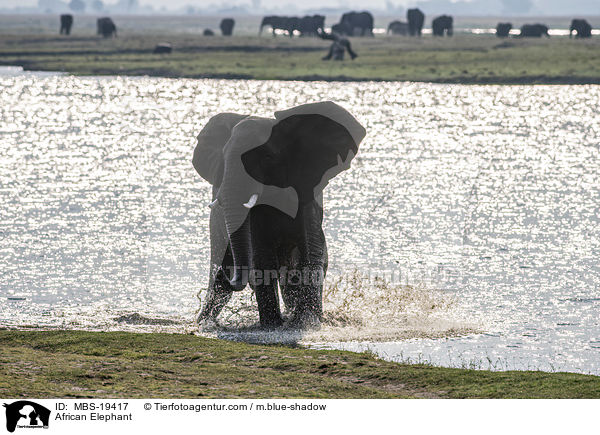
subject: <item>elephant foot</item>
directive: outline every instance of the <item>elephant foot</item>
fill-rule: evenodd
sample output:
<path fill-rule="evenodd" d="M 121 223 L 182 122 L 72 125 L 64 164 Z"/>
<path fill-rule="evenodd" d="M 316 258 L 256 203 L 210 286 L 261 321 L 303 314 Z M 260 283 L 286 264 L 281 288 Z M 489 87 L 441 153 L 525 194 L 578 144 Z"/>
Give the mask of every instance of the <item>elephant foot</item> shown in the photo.
<path fill-rule="evenodd" d="M 219 325 L 216 320 L 216 318 L 199 316 L 197 320 L 197 322 L 198 326 L 201 331 L 208 332 L 213 331 L 219 329 Z"/>
<path fill-rule="evenodd" d="M 260 321 L 260 325 L 261 329 L 270 331 L 271 330 L 279 329 L 283 324 L 283 320 L 280 318 L 272 318 L 274 319 L 262 320 Z"/>
<path fill-rule="evenodd" d="M 298 314 L 294 314 L 291 318 L 287 320 L 284 326 L 285 329 L 306 330 L 321 330 L 321 318 L 317 314 L 309 312 Z"/>

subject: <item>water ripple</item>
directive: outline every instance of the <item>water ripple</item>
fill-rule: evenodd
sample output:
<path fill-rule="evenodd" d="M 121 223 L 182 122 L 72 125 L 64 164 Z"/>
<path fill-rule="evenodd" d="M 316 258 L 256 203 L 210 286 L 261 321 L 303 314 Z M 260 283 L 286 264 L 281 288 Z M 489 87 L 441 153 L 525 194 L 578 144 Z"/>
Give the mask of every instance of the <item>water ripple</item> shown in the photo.
<path fill-rule="evenodd" d="M 273 111 L 312 101 L 332 99 L 351 110 L 369 132 L 351 169 L 334 179 L 326 191 L 326 231 L 334 276 L 351 269 L 390 272 L 402 283 L 426 285 L 449 292 L 460 300 L 464 318 L 481 320 L 489 334 L 449 340 L 429 340 L 375 345 L 382 355 L 425 356 L 433 361 L 456 366 L 456 361 L 503 361 L 489 366 L 504 368 L 549 367 L 600 373 L 598 337 L 600 301 L 600 203 L 600 125 L 597 120 L 598 86 L 474 86 L 398 83 L 318 83 L 259 81 L 190 80 L 115 77 L 89 78 L 8 74 L 0 76 L 0 241 L 0 325 L 21 325 L 110 327 L 112 318 L 126 312 L 190 321 L 198 305 L 195 295 L 206 283 L 209 247 L 206 233 L 210 187 L 196 176 L 190 164 L 195 135 L 213 113 L 228 111 L 271 116 Z"/>

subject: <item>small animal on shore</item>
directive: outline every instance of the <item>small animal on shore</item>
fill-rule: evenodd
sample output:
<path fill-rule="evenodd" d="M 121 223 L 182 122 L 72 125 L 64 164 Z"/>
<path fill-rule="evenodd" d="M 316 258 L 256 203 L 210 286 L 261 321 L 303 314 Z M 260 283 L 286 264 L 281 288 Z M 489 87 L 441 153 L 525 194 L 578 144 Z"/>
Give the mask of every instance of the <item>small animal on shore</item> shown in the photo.
<path fill-rule="evenodd" d="M 373 36 L 374 19 L 372 14 L 368 11 L 358 12 L 353 11 L 343 14 L 340 21 L 333 31 L 335 33 L 342 36 Z"/>
<path fill-rule="evenodd" d="M 233 30 L 235 25 L 235 20 L 231 18 L 224 18 L 220 23 L 220 28 L 223 36 L 230 36 L 233 34 Z"/>
<path fill-rule="evenodd" d="M 214 322 L 235 291 L 242 291 L 249 284 L 254 291 L 261 327 L 271 329 L 282 326 L 284 322 L 279 303 L 280 292 L 287 314 L 284 326 L 295 329 L 319 328 L 322 320 L 323 284 L 328 265 L 327 247 L 323 228 L 323 190 L 331 179 L 349 167 L 366 132 L 351 114 L 335 103 L 329 101 L 303 105 L 276 112 L 273 119 L 232 113 L 221 113 L 210 119 L 199 134 L 192 162 L 199 175 L 212 184 L 212 198 L 210 217 L 210 267 L 208 288 L 198 320 L 201 325 L 209 325 Z"/>
<path fill-rule="evenodd" d="M 407 18 L 409 29 L 409 36 L 422 36 L 422 30 L 424 23 L 425 19 L 425 15 L 420 9 L 416 8 L 412 8 L 407 10 Z"/>
<path fill-rule="evenodd" d="M 60 15 L 60 29 L 59 34 L 61 34 L 70 35 L 72 26 L 73 24 L 73 15 L 69 14 L 64 14 Z"/>
<path fill-rule="evenodd" d="M 203 32 L 203 36 L 214 36 L 214 32 L 210 29 L 205 29 Z"/>
<path fill-rule="evenodd" d="M 546 25 L 540 24 L 526 24 L 521 27 L 519 37 L 535 37 L 539 38 L 543 36 L 549 37 L 549 32 L 548 34 L 549 29 Z"/>
<path fill-rule="evenodd" d="M 103 17 L 97 19 L 97 35 L 101 35 L 105 38 L 113 37 L 117 37 L 117 30 L 116 26 L 113 21 L 110 17 Z"/>
<path fill-rule="evenodd" d="M 573 19 L 570 26 L 570 30 L 569 37 L 571 38 L 574 32 L 576 32 L 575 38 L 590 38 L 592 35 L 592 26 L 584 19 Z"/>
<path fill-rule="evenodd" d="M 172 53 L 172 46 L 170 43 L 164 42 L 162 43 L 158 43 L 155 47 L 153 53 L 156 54 L 168 54 Z"/>
<path fill-rule="evenodd" d="M 500 38 L 504 38 L 508 37 L 512 28 L 512 23 L 498 23 L 496 27 L 496 36 Z"/>
<path fill-rule="evenodd" d="M 445 35 L 449 37 L 453 36 L 453 18 L 448 15 L 442 15 L 432 20 L 432 32 L 434 36 L 442 37 Z"/>
<path fill-rule="evenodd" d="M 399 21 L 396 20 L 389 23 L 387 30 L 387 34 L 398 35 L 405 36 L 409 34 L 409 26 L 407 22 L 403 22 Z"/>
<path fill-rule="evenodd" d="M 319 35 L 322 39 L 328 40 L 332 40 L 333 42 L 330 47 L 328 54 L 321 59 L 324 60 L 344 61 L 345 52 L 347 51 L 353 61 L 358 55 L 352 50 L 350 41 L 348 39 L 333 32 L 329 34 L 325 32 L 320 32 Z"/>

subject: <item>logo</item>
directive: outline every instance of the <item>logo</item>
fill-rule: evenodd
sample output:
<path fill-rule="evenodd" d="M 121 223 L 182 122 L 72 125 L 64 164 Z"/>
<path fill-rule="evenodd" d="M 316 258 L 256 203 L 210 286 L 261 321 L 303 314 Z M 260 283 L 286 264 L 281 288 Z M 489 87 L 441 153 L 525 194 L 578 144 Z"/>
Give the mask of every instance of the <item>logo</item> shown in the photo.
<path fill-rule="evenodd" d="M 14 432 L 16 428 L 48 428 L 50 416 L 50 410 L 34 402 L 22 400 L 3 405 L 6 409 L 6 427 L 9 432 Z"/>

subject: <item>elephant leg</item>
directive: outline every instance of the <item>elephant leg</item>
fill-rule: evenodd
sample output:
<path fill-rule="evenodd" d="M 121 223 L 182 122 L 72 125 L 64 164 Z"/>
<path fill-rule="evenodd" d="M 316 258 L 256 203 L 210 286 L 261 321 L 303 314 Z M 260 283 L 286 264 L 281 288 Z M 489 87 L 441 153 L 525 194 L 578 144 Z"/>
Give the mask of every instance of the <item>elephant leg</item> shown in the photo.
<path fill-rule="evenodd" d="M 281 267 L 279 271 L 279 285 L 285 308 L 288 313 L 293 313 L 296 308 L 296 304 L 299 298 L 300 285 L 294 285 L 294 276 L 289 276 L 294 274 L 294 271 L 300 270 L 300 251 L 296 247 L 290 252 L 285 252 L 285 250 L 280 250 L 279 255 Z"/>
<path fill-rule="evenodd" d="M 206 298 L 198 318 L 198 322 L 209 321 L 215 321 L 222 310 L 232 297 L 233 289 L 228 280 L 224 271 L 233 269 L 233 258 L 228 247 L 221 265 L 215 264 L 211 265 L 211 270 Z"/>
<path fill-rule="evenodd" d="M 287 298 L 293 300 L 289 304 L 292 308 L 291 315 L 286 323 L 286 327 L 297 329 L 319 329 L 321 322 L 323 311 L 322 306 L 323 284 L 325 272 L 325 266 L 322 264 L 306 264 L 294 269 L 289 270 L 285 279 L 285 291 L 287 294 Z"/>
<path fill-rule="evenodd" d="M 198 322 L 209 321 L 215 321 L 225 305 L 231 298 L 233 290 L 224 271 L 229 271 L 233 266 L 233 259 L 229 242 L 224 225 L 224 219 L 222 215 L 222 210 L 218 208 L 214 208 L 211 212 L 210 217 L 210 233 L 211 255 L 210 263 L 209 280 L 207 292 L 201 311 L 198 317 Z"/>
<path fill-rule="evenodd" d="M 260 324 L 262 328 L 271 329 L 280 327 L 283 323 L 279 306 L 279 302 L 277 292 L 277 281 L 273 280 L 270 284 L 262 284 L 255 286 L 255 292 L 259 313 Z"/>
<path fill-rule="evenodd" d="M 251 235 L 253 252 L 252 259 L 254 277 L 251 281 L 251 285 L 254 290 L 259 312 L 260 323 L 261 327 L 269 329 L 276 328 L 283 324 L 279 303 L 277 274 L 278 268 L 277 250 L 269 236 L 269 227 L 264 225 L 264 222 L 257 223 L 263 216 L 259 217 L 254 220 L 256 216 L 252 214 L 253 222 Z M 266 222 L 271 220 L 265 219 Z"/>
<path fill-rule="evenodd" d="M 283 323 L 279 303 L 278 291 L 277 268 L 276 261 L 269 260 L 260 255 L 254 257 L 255 270 L 258 274 L 258 280 L 251 286 L 254 290 L 258 307 L 260 323 L 261 327 L 269 329 L 280 327 Z"/>
<path fill-rule="evenodd" d="M 309 250 L 294 248 L 285 253 L 280 253 L 280 258 L 285 257 L 286 270 L 280 276 L 280 284 L 283 301 L 290 315 L 286 322 L 286 327 L 297 329 L 319 329 L 323 313 L 323 285 L 328 266 L 327 248 L 324 236 L 321 230 L 310 236 L 307 244 L 313 247 Z"/>

